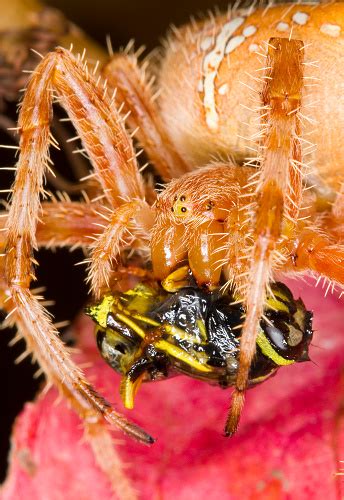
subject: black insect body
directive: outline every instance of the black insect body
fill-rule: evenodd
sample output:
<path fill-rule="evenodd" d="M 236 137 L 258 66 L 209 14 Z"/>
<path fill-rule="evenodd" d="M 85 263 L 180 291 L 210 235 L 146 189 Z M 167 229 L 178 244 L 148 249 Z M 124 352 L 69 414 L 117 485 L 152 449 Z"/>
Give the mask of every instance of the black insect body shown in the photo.
<path fill-rule="evenodd" d="M 186 286 L 173 293 L 167 293 L 163 288 L 157 289 L 148 283 L 140 283 L 125 293 L 116 293 L 104 296 L 101 302 L 88 308 L 87 312 L 97 324 L 97 342 L 100 353 L 109 365 L 122 374 L 121 393 L 124 404 L 128 409 L 133 407 L 135 394 L 142 381 L 159 380 L 180 373 L 226 388 L 235 383 L 238 367 L 241 328 L 244 311 L 241 305 L 233 303 L 232 295 L 224 295 L 217 291 L 209 293 L 196 286 Z M 306 310 L 301 299 L 295 300 L 287 287 L 281 283 L 272 284 L 272 294 L 268 298 L 264 319 L 260 323 L 260 331 L 257 338 L 257 352 L 250 370 L 249 387 L 261 382 L 274 374 L 279 367 L 309 359 L 308 350 L 312 337 L 312 313 Z"/>

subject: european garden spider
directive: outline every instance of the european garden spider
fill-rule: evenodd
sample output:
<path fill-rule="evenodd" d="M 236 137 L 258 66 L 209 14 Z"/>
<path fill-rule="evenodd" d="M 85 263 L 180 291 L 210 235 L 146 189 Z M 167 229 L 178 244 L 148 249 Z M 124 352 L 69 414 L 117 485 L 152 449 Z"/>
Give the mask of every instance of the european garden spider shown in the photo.
<path fill-rule="evenodd" d="M 43 307 L 29 288 L 34 276 L 32 251 L 39 246 L 80 246 L 89 252 L 89 280 L 94 297 L 99 300 L 110 287 L 120 258 L 125 266 L 133 251 L 144 267 L 151 261 L 155 281 L 163 281 L 186 260 L 198 285 L 210 292 L 224 283 L 234 289 L 235 297 L 245 308 L 240 348 L 239 365 L 226 432 L 229 436 L 236 431 L 243 404 L 250 366 L 255 354 L 258 325 L 264 314 L 266 297 L 277 273 L 313 273 L 328 278 L 330 284 L 344 285 L 344 248 L 342 244 L 343 196 L 341 189 L 341 148 L 344 120 L 340 104 L 343 93 L 343 79 L 340 71 L 342 31 L 344 27 L 344 5 L 332 3 L 328 5 L 278 5 L 262 9 L 234 10 L 223 16 L 185 26 L 169 37 L 158 74 L 159 97 L 155 99 L 135 56 L 126 52 L 114 55 L 101 72 L 108 85 L 101 86 L 82 58 L 75 58 L 68 50 L 58 48 L 43 58 L 31 77 L 22 103 L 18 128 L 21 134 L 20 153 L 10 209 L 5 224 L 5 252 L 2 260 L 1 305 L 8 313 L 8 321 L 15 323 L 50 381 L 56 384 L 83 419 L 97 421 L 100 415 L 140 441 L 150 444 L 151 437 L 119 414 L 95 391 L 72 361 Z M 90 177 L 96 193 L 94 201 L 40 203 L 45 172 L 49 167 L 49 144 L 56 144 L 49 131 L 54 96 L 66 110 L 80 137 L 94 169 Z M 151 182 L 145 183 L 140 173 L 132 140 L 133 134 L 141 144 L 156 172 L 167 186 L 157 195 Z"/>

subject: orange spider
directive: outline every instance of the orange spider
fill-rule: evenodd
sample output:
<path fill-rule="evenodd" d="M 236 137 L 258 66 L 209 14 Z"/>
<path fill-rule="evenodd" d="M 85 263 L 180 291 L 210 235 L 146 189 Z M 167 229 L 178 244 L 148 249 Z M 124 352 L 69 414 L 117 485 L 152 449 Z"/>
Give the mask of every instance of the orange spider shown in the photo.
<path fill-rule="evenodd" d="M 255 354 L 258 325 L 264 314 L 266 296 L 278 273 L 315 273 L 328 279 L 330 284 L 344 285 L 343 204 L 340 173 L 344 115 L 340 106 L 344 79 L 340 73 L 344 27 L 344 5 L 339 3 L 316 5 L 270 5 L 264 9 L 231 10 L 225 15 L 188 25 L 172 34 L 168 41 L 158 74 L 159 97 L 155 99 L 134 54 L 115 54 L 102 71 L 108 86 L 100 87 L 81 56 L 76 59 L 69 51 L 59 48 L 45 56 L 30 79 L 23 101 L 19 119 L 20 153 L 5 234 L 6 251 L 2 263 L 0 304 L 9 312 L 8 319 L 15 322 L 50 381 L 56 384 L 80 415 L 90 423 L 98 420 L 100 415 L 140 441 L 151 444 L 152 438 L 118 413 L 95 391 L 72 360 L 45 310 L 29 288 L 34 277 L 32 251 L 39 246 L 81 246 L 89 252 L 89 280 L 93 294 L 98 299 L 109 289 L 120 259 L 126 264 L 131 249 L 144 262 L 151 261 L 155 280 L 160 281 L 187 261 L 198 284 L 210 292 L 224 283 L 230 284 L 246 311 L 242 329 L 238 372 L 226 429 L 227 436 L 236 431 L 243 404 L 250 366 Z M 40 203 L 45 172 L 49 169 L 49 144 L 56 144 L 49 131 L 54 96 L 68 113 L 94 168 L 91 176 L 103 190 L 93 201 Z M 140 142 L 160 178 L 167 184 L 160 195 L 141 177 L 132 140 L 132 134 Z M 94 224 L 104 229 L 95 234 Z M 109 89 L 118 91 L 109 98 Z"/>

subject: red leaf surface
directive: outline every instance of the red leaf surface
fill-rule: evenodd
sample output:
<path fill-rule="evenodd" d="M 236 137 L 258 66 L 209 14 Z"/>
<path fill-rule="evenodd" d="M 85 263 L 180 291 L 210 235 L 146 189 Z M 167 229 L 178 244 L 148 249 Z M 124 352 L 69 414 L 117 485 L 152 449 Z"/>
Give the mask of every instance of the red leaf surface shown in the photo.
<path fill-rule="evenodd" d="M 235 437 L 230 439 L 223 437 L 223 428 L 229 401 L 229 392 L 183 377 L 144 385 L 138 393 L 135 410 L 129 413 L 131 417 L 158 440 L 152 447 L 145 447 L 117 434 L 113 435 L 121 456 L 141 500 L 241 499 L 269 500 L 282 499 L 343 499 L 344 487 L 340 472 L 344 458 L 344 437 L 342 368 L 344 364 L 344 315 L 343 306 L 337 297 L 324 298 L 324 291 L 308 287 L 303 289 L 301 294 L 308 308 L 314 310 L 314 325 L 315 333 L 310 354 L 314 361 L 282 368 L 277 375 L 260 386 L 249 391 L 239 432 Z M 17 420 L 13 433 L 9 475 L 1 491 L 1 500 L 23 499 L 28 500 L 75 500 L 110 499 L 112 495 L 108 480 L 98 467 L 88 444 L 83 441 L 82 427 L 76 414 L 67 408 L 64 402 L 57 403 L 57 391 L 51 390 L 34 403 L 28 403 Z M 95 349 L 92 322 L 83 316 L 75 327 L 79 336 L 82 353 L 78 357 L 78 362 L 93 361 L 93 366 L 86 372 L 96 387 L 120 409 L 121 405 L 118 396 L 119 378 L 100 358 Z M 299 288 L 293 284 L 294 294 L 298 296 Z"/>

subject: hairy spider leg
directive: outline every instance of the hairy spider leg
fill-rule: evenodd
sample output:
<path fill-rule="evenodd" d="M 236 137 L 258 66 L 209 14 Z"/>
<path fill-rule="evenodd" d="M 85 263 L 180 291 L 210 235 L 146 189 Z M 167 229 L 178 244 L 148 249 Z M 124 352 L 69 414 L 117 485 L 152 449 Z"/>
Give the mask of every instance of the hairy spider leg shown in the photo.
<path fill-rule="evenodd" d="M 115 54 L 101 71 L 107 80 L 108 86 L 116 90 L 116 102 L 122 106 L 125 113 L 129 112 L 127 123 L 139 141 L 158 173 L 165 182 L 181 176 L 191 169 L 174 148 L 160 114 L 152 93 L 150 84 L 146 83 L 144 68 L 139 68 L 136 56 L 128 54 Z"/>
<path fill-rule="evenodd" d="M 101 204 L 97 203 L 66 201 L 53 201 L 51 202 L 43 202 L 41 206 L 41 212 L 36 231 L 36 240 L 38 248 L 46 248 L 53 249 L 67 247 L 73 250 L 77 248 L 88 250 L 93 240 L 99 231 L 99 226 L 104 224 L 104 217 L 107 217 L 109 213 Z M 6 242 L 6 235 L 4 231 L 7 225 L 8 212 L 5 211 L 0 213 L 0 248 L 4 249 Z"/>
<path fill-rule="evenodd" d="M 298 237 L 298 244 L 292 253 L 286 267 L 286 271 L 299 271 L 297 272 L 313 271 L 317 274 L 329 280 L 329 288 L 333 284 L 338 283 L 342 288 L 344 285 L 344 248 L 343 239 L 339 242 L 319 231 L 315 229 L 305 229 Z"/>
<path fill-rule="evenodd" d="M 38 247 L 52 248 L 68 247 L 72 249 L 81 247 L 86 250 L 90 245 L 90 237 L 94 236 L 97 226 L 103 222 L 102 214 L 103 208 L 98 204 L 93 204 L 67 201 L 63 202 L 42 203 L 42 214 L 37 226 L 36 238 Z M 112 435 L 102 422 L 97 420 L 84 421 L 85 433 L 85 438 L 93 450 L 97 463 L 107 476 L 115 493 L 120 491 L 121 499 L 126 500 L 132 500 L 136 498 L 134 490 L 126 475 L 122 462 L 114 446 Z M 10 299 L 10 294 L 4 276 L 4 261 L 0 259 L 0 308 L 9 313 L 13 310 L 14 306 Z M 16 310 L 8 318 L 7 322 L 8 326 L 17 324 L 19 333 L 12 339 L 11 345 L 22 337 L 21 332 L 25 325 L 20 325 L 20 317 L 16 318 Z M 2 212 L 0 218 L 0 229 L 6 228 L 7 212 Z M 21 356 L 25 356 L 30 352 L 34 352 L 36 345 L 27 343 L 27 349 Z M 6 241 L 5 234 L 1 230 L 0 235 L 0 248 L 4 247 Z M 31 336 L 26 336 L 27 341 L 31 340 Z"/>
<path fill-rule="evenodd" d="M 299 137 L 301 132 L 298 114 L 301 104 L 301 96 L 303 85 L 303 45 L 302 41 L 276 38 L 268 42 L 267 67 L 262 95 L 263 113 L 262 117 L 263 135 L 261 147 L 262 160 L 253 203 L 248 209 L 251 215 L 252 225 L 252 243 L 247 249 L 247 271 L 237 291 L 243 299 L 246 311 L 240 344 L 239 367 L 230 410 L 225 429 L 226 435 L 233 435 L 237 429 L 241 412 L 243 407 L 250 366 L 256 351 L 256 341 L 260 320 L 263 315 L 268 284 L 272 277 L 272 269 L 285 260 L 284 256 L 277 251 L 277 244 L 283 239 L 287 240 L 294 234 L 302 198 L 302 164 L 301 147 Z"/>
<path fill-rule="evenodd" d="M 40 195 L 43 191 L 43 178 L 49 162 L 48 152 L 51 139 L 49 130 L 52 113 L 53 89 L 57 92 L 61 102 L 75 125 L 93 165 L 98 179 L 104 190 L 104 195 L 113 208 L 123 204 L 123 198 L 143 198 L 143 184 L 138 172 L 131 142 L 121 123 L 120 118 L 107 97 L 97 88 L 87 70 L 66 50 L 60 48 L 45 57 L 37 67 L 30 80 L 23 101 L 19 119 L 21 153 L 19 159 L 7 224 L 7 238 L 5 262 L 5 275 L 14 310 L 23 335 L 26 339 L 29 347 L 35 347 L 37 358 L 49 381 L 53 382 L 69 399 L 72 405 L 81 416 L 97 419 L 101 416 L 137 439 L 147 443 L 152 442 L 152 438 L 120 415 L 96 392 L 73 362 L 44 308 L 30 291 L 30 283 L 34 278 L 32 250 L 36 247 L 36 230 L 40 206 Z"/>
<path fill-rule="evenodd" d="M 133 235 L 137 237 L 141 244 L 148 250 L 150 236 L 150 232 L 154 222 L 151 209 L 144 201 L 134 201 L 125 203 L 115 210 L 110 218 L 109 222 L 102 233 L 95 238 L 94 243 L 91 248 L 91 255 L 89 269 L 89 276 L 87 281 L 91 283 L 91 288 L 94 296 L 98 300 L 110 287 L 110 281 L 113 271 L 113 261 L 117 260 L 121 250 L 125 245 L 133 247 Z"/>

